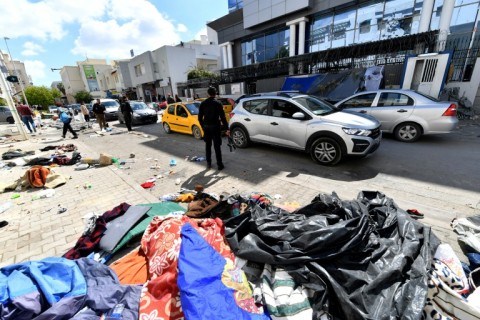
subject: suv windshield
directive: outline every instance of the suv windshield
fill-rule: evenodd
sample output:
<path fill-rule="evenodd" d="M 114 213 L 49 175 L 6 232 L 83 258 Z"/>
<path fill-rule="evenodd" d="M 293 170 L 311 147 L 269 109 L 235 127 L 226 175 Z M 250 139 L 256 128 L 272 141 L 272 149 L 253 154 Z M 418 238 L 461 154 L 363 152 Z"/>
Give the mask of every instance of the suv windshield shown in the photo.
<path fill-rule="evenodd" d="M 106 108 L 117 107 L 120 105 L 117 102 L 113 101 L 105 101 L 100 103 L 103 104 Z"/>
<path fill-rule="evenodd" d="M 296 102 L 300 104 L 305 108 L 311 112 L 316 115 L 326 115 L 338 111 L 334 106 L 327 102 L 312 96 L 307 96 L 303 95 L 305 96 L 300 96 L 292 98 L 296 101 Z"/>

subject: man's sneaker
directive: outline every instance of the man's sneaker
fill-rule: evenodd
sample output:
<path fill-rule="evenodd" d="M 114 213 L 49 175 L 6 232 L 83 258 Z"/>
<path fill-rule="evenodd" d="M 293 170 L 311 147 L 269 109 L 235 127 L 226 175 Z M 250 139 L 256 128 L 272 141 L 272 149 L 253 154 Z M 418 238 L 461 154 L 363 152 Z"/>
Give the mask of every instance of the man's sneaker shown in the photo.
<path fill-rule="evenodd" d="M 223 164 L 219 164 L 218 166 L 218 170 L 223 170 L 225 168 Z"/>
<path fill-rule="evenodd" d="M 208 163 L 207 161 L 207 167 L 206 165 L 207 169 L 211 169 L 212 167 L 211 163 Z"/>
<path fill-rule="evenodd" d="M 63 136 L 61 137 L 65 139 L 67 137 Z"/>
<path fill-rule="evenodd" d="M 75 136 L 71 139 L 78 139 L 78 136 Z"/>

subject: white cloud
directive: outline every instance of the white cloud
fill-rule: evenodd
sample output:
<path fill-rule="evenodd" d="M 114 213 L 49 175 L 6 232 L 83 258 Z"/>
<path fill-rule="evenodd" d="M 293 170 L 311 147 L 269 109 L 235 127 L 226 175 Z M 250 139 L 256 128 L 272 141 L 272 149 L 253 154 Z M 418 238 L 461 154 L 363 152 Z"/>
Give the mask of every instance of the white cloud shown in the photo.
<path fill-rule="evenodd" d="M 25 60 L 24 63 L 28 74 L 32 79 L 33 84 L 35 85 L 37 84 L 46 77 L 46 66 L 42 61 L 36 60 Z"/>
<path fill-rule="evenodd" d="M 182 32 L 183 33 L 188 31 L 188 28 L 183 24 L 178 24 L 177 26 L 177 30 L 178 32 Z"/>
<path fill-rule="evenodd" d="M 24 50 L 20 53 L 24 56 L 32 56 L 37 55 L 42 52 L 45 52 L 45 50 L 42 46 L 32 42 L 30 41 L 28 41 L 23 44 Z"/>
<path fill-rule="evenodd" d="M 207 34 L 207 28 L 205 27 L 200 30 L 200 31 L 195 34 L 194 39 L 199 40 L 201 40 L 201 36 L 204 35 L 206 36 Z"/>
<path fill-rule="evenodd" d="M 148 50 L 153 50 L 165 45 L 170 45 L 180 43 L 180 38 L 178 31 L 173 22 L 159 12 L 156 7 L 146 0 L 113 0 L 107 4 L 106 11 L 107 20 L 103 21 L 99 19 L 92 18 L 81 22 L 81 26 L 72 53 L 93 58 L 98 57 L 110 59 L 114 59 L 129 58 L 130 49 L 137 53 L 141 53 Z"/>
<path fill-rule="evenodd" d="M 100 17 L 104 14 L 106 5 L 110 0 L 85 0 L 79 1 L 47 0 L 33 3 L 26 0 L 2 0 L 1 7 L 0 29 L 4 33 L 3 36 L 14 38 L 25 36 L 43 40 L 61 40 L 66 34 L 66 30 L 63 25 L 82 21 L 83 19 L 96 18 Z"/>

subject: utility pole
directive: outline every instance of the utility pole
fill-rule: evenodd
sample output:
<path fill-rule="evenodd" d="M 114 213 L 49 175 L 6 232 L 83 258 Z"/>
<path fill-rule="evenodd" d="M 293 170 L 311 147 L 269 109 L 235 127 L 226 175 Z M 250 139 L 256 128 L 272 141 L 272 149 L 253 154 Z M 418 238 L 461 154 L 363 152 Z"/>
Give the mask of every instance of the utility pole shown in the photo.
<path fill-rule="evenodd" d="M 14 70 L 16 76 L 19 76 L 15 65 L 13 57 L 10 52 L 7 40 L 10 40 L 10 38 L 6 37 L 4 37 L 5 43 L 13 66 Z M 23 83 L 19 77 L 19 82 L 23 96 L 24 100 L 26 105 L 30 105 L 29 104 L 24 91 Z"/>

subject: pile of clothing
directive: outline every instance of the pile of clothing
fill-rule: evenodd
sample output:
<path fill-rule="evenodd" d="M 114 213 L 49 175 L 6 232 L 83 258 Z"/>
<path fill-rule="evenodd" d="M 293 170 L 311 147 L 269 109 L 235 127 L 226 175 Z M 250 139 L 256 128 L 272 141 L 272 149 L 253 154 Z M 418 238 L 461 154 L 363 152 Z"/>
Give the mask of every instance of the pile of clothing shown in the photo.
<path fill-rule="evenodd" d="M 480 305 L 474 298 L 475 292 L 453 251 L 448 245 L 441 243 L 428 227 L 419 222 L 383 193 L 364 191 L 356 199 L 347 201 L 340 199 L 337 194 L 319 194 L 309 204 L 291 212 L 275 206 L 271 196 L 259 193 L 214 196 L 204 192 L 197 192 L 180 199 L 189 203 L 186 209 L 173 201 L 153 204 L 131 205 L 124 203 L 98 217 L 89 217 L 84 233 L 75 246 L 62 259 L 71 267 L 74 262 L 85 279 L 89 279 L 82 267 L 88 260 L 92 269 L 108 270 L 115 275 L 108 284 L 110 292 L 119 294 L 109 297 L 108 306 L 93 303 L 93 299 L 76 299 L 84 294 L 85 285 L 77 289 L 69 288 L 54 296 L 63 306 L 72 304 L 65 316 L 48 298 L 38 299 L 47 306 L 29 308 L 6 294 L 14 270 L 25 267 L 8 267 L 0 269 L 0 295 L 2 302 L 1 316 L 27 311 L 34 315 L 56 311 L 56 319 L 75 319 L 86 314 L 107 317 L 114 315 L 126 319 L 434 319 L 480 319 Z M 111 257 L 126 249 L 128 253 L 117 259 Z M 132 241 L 138 237 L 140 244 L 131 250 Z M 36 296 L 48 294 L 36 289 Z M 128 288 L 129 295 L 123 293 Z"/>

